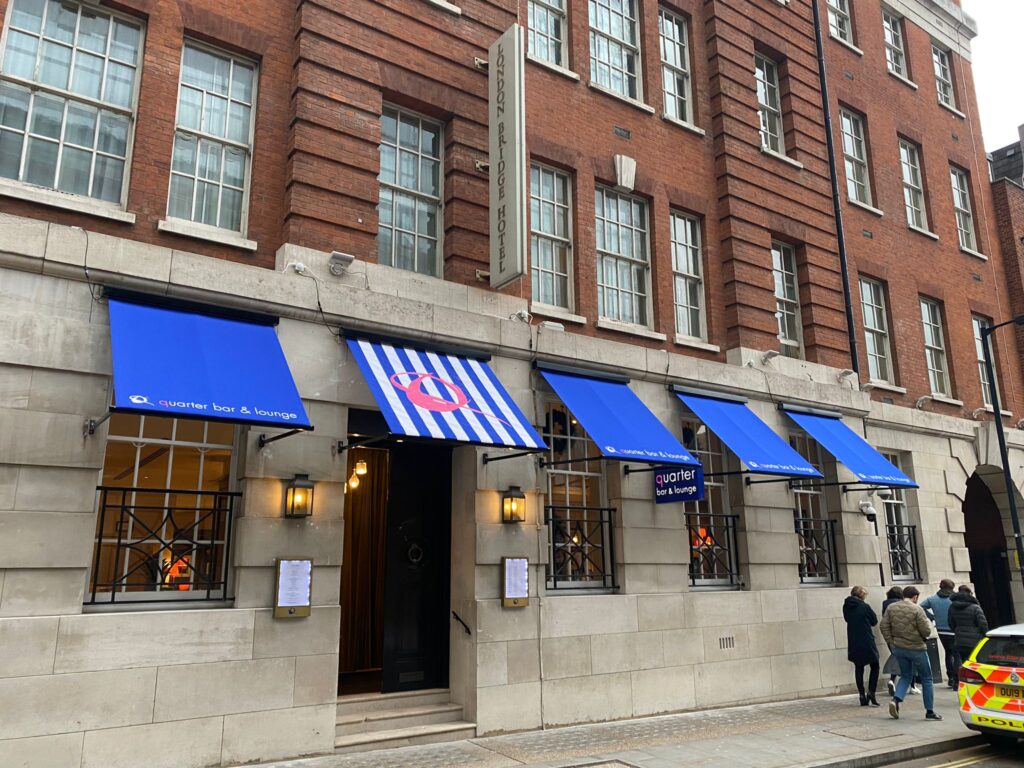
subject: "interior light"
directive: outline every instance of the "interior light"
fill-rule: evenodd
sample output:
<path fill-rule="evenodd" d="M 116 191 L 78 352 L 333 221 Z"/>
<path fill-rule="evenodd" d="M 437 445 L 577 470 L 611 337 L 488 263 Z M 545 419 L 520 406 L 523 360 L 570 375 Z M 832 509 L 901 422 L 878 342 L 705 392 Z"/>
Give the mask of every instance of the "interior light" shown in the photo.
<path fill-rule="evenodd" d="M 356 471 L 353 472 L 348 481 L 348 487 L 354 490 L 358 488 L 360 484 L 360 480 Z"/>
<path fill-rule="evenodd" d="M 360 476 L 365 476 L 368 472 L 368 468 L 366 460 L 358 460 L 355 464 L 354 474 Z"/>

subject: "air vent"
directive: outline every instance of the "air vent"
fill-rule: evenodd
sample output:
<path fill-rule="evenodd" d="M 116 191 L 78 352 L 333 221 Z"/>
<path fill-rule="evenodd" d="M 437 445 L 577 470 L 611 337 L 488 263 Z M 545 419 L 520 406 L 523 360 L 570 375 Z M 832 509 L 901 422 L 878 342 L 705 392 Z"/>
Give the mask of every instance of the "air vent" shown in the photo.
<path fill-rule="evenodd" d="M 735 636 L 725 636 L 719 638 L 720 650 L 730 650 L 735 649 Z"/>

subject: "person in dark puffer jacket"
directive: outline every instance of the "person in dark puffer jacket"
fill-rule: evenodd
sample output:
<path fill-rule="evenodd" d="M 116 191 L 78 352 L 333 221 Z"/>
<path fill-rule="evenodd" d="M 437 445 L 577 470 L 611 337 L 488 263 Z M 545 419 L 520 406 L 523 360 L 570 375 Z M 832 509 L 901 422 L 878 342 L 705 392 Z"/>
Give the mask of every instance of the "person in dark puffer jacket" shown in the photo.
<path fill-rule="evenodd" d="M 879 674 L 879 655 L 873 631 L 878 622 L 876 615 L 866 600 L 868 593 L 864 587 L 854 585 L 850 596 L 846 598 L 843 608 L 843 615 L 847 624 L 848 660 L 855 665 L 855 680 L 859 694 L 860 705 L 878 707 L 876 692 Z M 870 670 L 867 688 L 864 679 L 865 667 Z"/>
<path fill-rule="evenodd" d="M 985 636 L 989 629 L 989 625 L 985 614 L 970 588 L 966 585 L 961 585 L 956 593 L 952 596 L 948 617 L 950 629 L 954 631 L 954 650 L 957 656 L 957 670 L 963 659 L 968 658 L 974 648 Z"/>

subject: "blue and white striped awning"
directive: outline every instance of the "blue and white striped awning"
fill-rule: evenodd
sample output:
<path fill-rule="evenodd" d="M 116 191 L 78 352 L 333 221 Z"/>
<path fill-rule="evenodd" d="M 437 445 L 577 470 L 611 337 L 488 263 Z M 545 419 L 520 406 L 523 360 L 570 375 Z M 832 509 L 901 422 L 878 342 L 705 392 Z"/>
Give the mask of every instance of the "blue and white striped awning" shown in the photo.
<path fill-rule="evenodd" d="M 348 344 L 393 434 L 475 444 L 544 450 L 546 445 L 486 363 L 473 358 L 360 339 L 349 339 Z"/>

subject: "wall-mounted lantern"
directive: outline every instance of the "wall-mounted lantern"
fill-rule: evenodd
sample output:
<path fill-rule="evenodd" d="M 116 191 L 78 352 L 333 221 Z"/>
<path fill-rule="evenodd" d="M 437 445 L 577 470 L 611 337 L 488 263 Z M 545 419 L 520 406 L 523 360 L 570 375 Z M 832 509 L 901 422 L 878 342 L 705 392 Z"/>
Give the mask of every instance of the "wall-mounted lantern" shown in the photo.
<path fill-rule="evenodd" d="M 366 460 L 358 460 L 355 462 L 354 473 L 358 476 L 363 476 L 367 475 L 368 471 L 368 466 Z"/>
<path fill-rule="evenodd" d="M 307 517 L 312 515 L 313 506 L 314 484 L 306 474 L 297 474 L 287 487 L 285 510 L 285 517 Z"/>
<path fill-rule="evenodd" d="M 521 523 L 525 522 L 526 512 L 525 495 L 522 491 L 519 486 L 510 486 L 510 488 L 502 493 L 502 523 Z"/>

